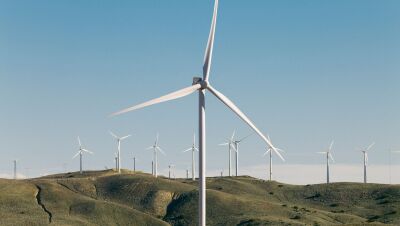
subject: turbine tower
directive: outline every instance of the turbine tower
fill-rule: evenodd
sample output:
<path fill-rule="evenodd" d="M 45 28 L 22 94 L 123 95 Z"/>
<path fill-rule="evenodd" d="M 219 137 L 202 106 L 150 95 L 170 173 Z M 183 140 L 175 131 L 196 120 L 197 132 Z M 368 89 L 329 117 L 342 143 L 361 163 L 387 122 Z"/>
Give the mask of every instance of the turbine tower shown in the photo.
<path fill-rule="evenodd" d="M 169 179 L 171 179 L 171 172 L 174 178 L 175 173 L 174 175 L 173 168 L 176 166 L 172 164 L 171 164 L 167 167 L 169 168 L 169 172 L 168 173 Z"/>
<path fill-rule="evenodd" d="M 17 160 L 13 160 L 13 162 L 14 170 L 13 168 L 14 177 L 13 177 L 15 181 L 17 178 Z"/>
<path fill-rule="evenodd" d="M 235 168 L 235 174 L 237 178 L 238 174 L 238 170 L 239 166 L 238 167 L 239 161 L 239 144 L 244 140 L 251 136 L 253 134 L 251 134 L 238 140 L 235 140 L 232 136 L 232 139 L 231 139 L 234 146 L 235 154 L 236 165 Z"/>
<path fill-rule="evenodd" d="M 235 149 L 235 148 L 233 140 L 235 134 L 235 130 L 234 130 L 232 135 L 231 138 L 228 138 L 228 142 L 219 144 L 219 145 L 224 146 L 228 146 L 228 175 L 229 177 L 232 176 L 231 169 L 232 168 L 231 163 L 231 157 L 232 149 L 236 150 Z"/>
<path fill-rule="evenodd" d="M 206 48 L 203 67 L 203 74 L 202 78 L 198 77 L 193 78 L 193 82 L 191 86 L 185 88 L 171 93 L 158 98 L 156 98 L 144 103 L 130 107 L 112 114 L 112 116 L 118 115 L 156 104 L 184 97 L 197 91 L 199 94 L 199 159 L 199 218 L 198 226 L 205 226 L 206 222 L 206 141 L 205 118 L 205 96 L 206 90 L 210 91 L 215 96 L 223 103 L 235 113 L 257 133 L 272 149 L 276 151 L 275 147 L 270 142 L 244 113 L 230 100 L 228 98 L 213 87 L 211 85 L 209 81 L 209 77 L 211 66 L 213 49 L 218 7 L 218 0 L 215 0 L 214 9 L 210 31 Z M 240 83 L 245 84 L 245 80 Z"/>
<path fill-rule="evenodd" d="M 147 148 L 147 150 L 149 150 L 153 149 L 153 160 L 152 164 L 153 168 L 153 175 L 156 177 L 158 177 L 158 152 L 160 152 L 164 155 L 166 155 L 164 151 L 158 146 L 158 142 L 159 136 L 157 132 L 156 139 L 154 145 Z"/>
<path fill-rule="evenodd" d="M 78 137 L 79 149 L 79 151 L 71 158 L 73 159 L 79 155 L 80 157 L 80 174 L 84 173 L 83 172 L 82 169 L 82 156 L 83 152 L 86 152 L 90 154 L 92 154 L 94 153 L 90 151 L 82 147 L 82 146 L 79 136 Z"/>
<path fill-rule="evenodd" d="M 198 151 L 198 149 L 195 145 L 195 134 L 193 134 L 193 140 L 192 147 L 182 152 L 186 152 L 191 151 L 192 153 L 192 179 L 194 182 L 195 178 L 195 151 Z"/>
<path fill-rule="evenodd" d="M 114 137 L 117 141 L 117 147 L 118 153 L 117 151 L 118 155 L 117 157 L 118 159 L 118 173 L 121 173 L 121 141 L 131 136 L 132 135 L 128 135 L 123 137 L 119 137 L 113 133 L 114 132 L 109 131 L 110 135 Z"/>
<path fill-rule="evenodd" d="M 268 146 L 267 151 L 262 155 L 265 156 L 268 154 L 269 154 L 269 181 L 272 181 L 272 154 L 273 152 L 278 155 L 279 158 L 284 162 L 285 160 L 281 154 L 280 152 L 284 152 L 283 150 L 278 148 L 274 148 L 270 146 Z M 267 137 L 267 139 L 271 144 L 272 142 L 270 138 L 268 134 Z"/>
<path fill-rule="evenodd" d="M 331 159 L 333 163 L 334 161 L 334 159 L 331 153 L 333 144 L 334 144 L 334 142 L 333 140 L 328 148 L 328 150 L 324 152 L 317 152 L 318 154 L 322 154 L 326 155 L 326 159 L 327 175 L 326 174 L 327 184 L 331 183 L 330 182 L 330 173 L 329 162 Z"/>
<path fill-rule="evenodd" d="M 367 183 L 367 172 L 368 156 L 368 152 L 372 147 L 375 143 L 376 142 L 374 142 L 370 144 L 367 148 L 359 150 L 363 153 L 363 161 L 364 177 L 364 183 Z"/>

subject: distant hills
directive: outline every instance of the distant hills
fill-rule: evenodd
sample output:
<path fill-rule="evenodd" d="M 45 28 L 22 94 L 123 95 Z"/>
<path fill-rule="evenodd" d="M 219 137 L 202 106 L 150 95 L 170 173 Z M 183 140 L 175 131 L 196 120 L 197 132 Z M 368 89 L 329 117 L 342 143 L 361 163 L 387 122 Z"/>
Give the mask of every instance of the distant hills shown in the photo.
<path fill-rule="evenodd" d="M 111 170 L 86 172 L 82 175 L 75 173 L 61 174 L 26 180 L 17 180 L 0 179 L 0 225 L 113 225 L 146 225 L 150 226 L 165 225 L 197 225 L 198 198 L 197 181 L 181 179 L 171 180 L 161 177 L 155 178 L 148 174 L 128 171 L 118 174 Z M 239 177 L 207 178 L 207 225 L 239 225 L 243 226 L 272 225 L 379 225 L 385 224 L 400 225 L 400 185 L 363 184 L 357 183 L 339 183 L 299 186 L 261 180 L 245 176 Z"/>

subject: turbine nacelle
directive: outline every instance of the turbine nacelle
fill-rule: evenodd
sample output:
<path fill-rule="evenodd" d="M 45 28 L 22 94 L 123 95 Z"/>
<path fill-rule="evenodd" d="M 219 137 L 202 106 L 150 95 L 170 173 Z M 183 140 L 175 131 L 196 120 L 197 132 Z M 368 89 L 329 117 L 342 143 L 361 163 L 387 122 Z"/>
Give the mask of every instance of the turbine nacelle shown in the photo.
<path fill-rule="evenodd" d="M 209 82 L 204 80 L 202 79 L 204 78 L 198 77 L 193 77 L 193 80 L 192 85 L 196 85 L 197 84 L 201 85 L 200 90 L 207 89 L 209 84 Z"/>

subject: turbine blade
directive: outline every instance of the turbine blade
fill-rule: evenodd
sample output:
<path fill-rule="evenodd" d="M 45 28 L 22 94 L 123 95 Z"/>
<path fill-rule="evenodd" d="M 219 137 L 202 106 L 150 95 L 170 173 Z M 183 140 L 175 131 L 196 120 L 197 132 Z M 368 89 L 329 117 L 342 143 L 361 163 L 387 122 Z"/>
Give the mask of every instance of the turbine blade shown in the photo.
<path fill-rule="evenodd" d="M 234 139 L 235 134 L 236 130 L 234 130 L 231 137 L 230 141 L 233 141 Z"/>
<path fill-rule="evenodd" d="M 122 140 L 123 140 L 131 136 L 132 135 L 129 135 L 125 136 L 119 139 Z"/>
<path fill-rule="evenodd" d="M 226 146 L 230 143 L 220 143 L 222 144 L 218 144 L 221 146 Z"/>
<path fill-rule="evenodd" d="M 253 135 L 253 133 L 252 133 L 248 135 L 239 140 L 238 142 L 241 142 L 249 137 Z M 267 134 L 267 138 L 269 138 L 269 137 Z M 271 139 L 267 139 L 269 140 Z"/>
<path fill-rule="evenodd" d="M 285 160 L 283 157 L 280 153 L 280 152 L 275 149 L 272 149 L 272 151 L 274 151 L 279 157 L 282 161 L 286 161 Z"/>
<path fill-rule="evenodd" d="M 322 154 L 326 154 L 328 152 L 317 152 L 315 153 Z"/>
<path fill-rule="evenodd" d="M 331 153 L 329 151 L 328 155 L 330 159 L 334 162 L 335 162 L 335 161 Z"/>
<path fill-rule="evenodd" d="M 156 147 L 156 149 L 160 151 L 165 157 L 166 155 L 166 154 L 160 147 Z"/>
<path fill-rule="evenodd" d="M 212 56 L 214 41 L 216 24 L 218 9 L 218 0 L 215 0 L 214 9 L 211 26 L 208 40 L 205 53 L 203 69 L 203 80 L 208 81 L 209 74 L 211 66 Z"/>
<path fill-rule="evenodd" d="M 146 148 L 146 150 L 149 150 L 154 148 L 154 146 L 149 146 L 151 147 Z"/>
<path fill-rule="evenodd" d="M 368 160 L 368 155 L 369 154 L 365 153 L 366 164 L 368 164 L 369 158 Z"/>
<path fill-rule="evenodd" d="M 79 135 L 77 138 L 80 148 L 81 147 L 81 143 Z"/>
<path fill-rule="evenodd" d="M 79 151 L 71 158 L 73 159 L 79 155 L 80 153 L 80 151 Z"/>
<path fill-rule="evenodd" d="M 234 146 L 231 142 L 230 144 L 231 148 L 236 152 L 237 152 L 235 145 Z"/>
<path fill-rule="evenodd" d="M 283 157 L 277 152 L 275 147 L 273 145 L 261 132 L 245 114 L 230 100 L 225 96 L 221 93 L 215 89 L 210 85 L 208 85 L 208 90 L 212 93 L 221 101 L 227 106 L 235 113 L 245 122 L 265 141 L 278 155 L 279 156 L 283 159 Z"/>
<path fill-rule="evenodd" d="M 194 92 L 200 88 L 201 88 L 201 84 L 196 84 L 191 86 L 171 93 L 158 98 L 156 98 L 138 105 L 133 106 L 117 112 L 110 115 L 110 116 L 114 116 L 118 115 L 132 111 L 142 108 L 150 106 L 156 104 L 176 99 L 186 96 Z"/>
<path fill-rule="evenodd" d="M 392 151 L 392 153 L 400 153 L 400 151 Z"/>
<path fill-rule="evenodd" d="M 277 148 L 275 149 L 280 152 L 284 152 L 285 153 L 287 151 Z"/>
<path fill-rule="evenodd" d="M 375 142 L 372 143 L 367 147 L 366 151 L 367 151 L 372 148 L 373 145 L 374 147 Z"/>
<path fill-rule="evenodd" d="M 115 139 L 119 139 L 119 137 L 113 133 L 114 132 L 109 131 L 110 135 L 114 137 Z"/>
<path fill-rule="evenodd" d="M 264 156 L 268 154 L 271 150 L 272 149 L 268 149 L 263 155 Z"/>
<path fill-rule="evenodd" d="M 94 153 L 86 149 L 83 149 L 81 150 L 91 154 L 95 154 Z"/>
<path fill-rule="evenodd" d="M 331 151 L 334 143 L 334 141 L 332 141 L 329 147 L 329 151 Z"/>
<path fill-rule="evenodd" d="M 199 151 L 199 149 L 195 147 L 195 150 L 198 151 Z"/>
<path fill-rule="evenodd" d="M 192 148 L 190 148 L 184 151 L 182 152 L 184 153 L 192 150 Z"/>

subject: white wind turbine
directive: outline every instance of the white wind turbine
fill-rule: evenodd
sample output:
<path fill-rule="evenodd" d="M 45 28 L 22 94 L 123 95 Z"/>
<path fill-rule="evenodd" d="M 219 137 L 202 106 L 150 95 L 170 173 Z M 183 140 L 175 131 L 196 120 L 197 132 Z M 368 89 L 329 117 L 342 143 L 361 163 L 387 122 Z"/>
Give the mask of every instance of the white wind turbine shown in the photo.
<path fill-rule="evenodd" d="M 326 155 L 327 173 L 326 171 L 327 175 L 327 183 L 330 183 L 330 171 L 329 164 L 330 158 L 334 163 L 334 159 L 331 153 L 334 142 L 333 140 L 328 148 L 328 150 L 324 152 L 317 152 L 318 154 L 322 154 Z"/>
<path fill-rule="evenodd" d="M 238 167 L 239 161 L 239 144 L 244 140 L 251 136 L 253 134 L 251 134 L 247 136 L 237 140 L 233 139 L 235 138 L 233 136 L 231 140 L 234 146 L 235 156 L 236 163 L 235 170 L 235 175 L 238 176 L 238 171 L 239 165 Z"/>
<path fill-rule="evenodd" d="M 368 153 L 367 153 L 372 147 L 375 143 L 376 142 L 374 142 L 370 144 L 367 148 L 359 150 L 363 153 L 363 161 L 364 165 L 363 163 L 364 169 L 364 183 L 367 183 L 367 171 L 368 157 Z"/>
<path fill-rule="evenodd" d="M 157 132 L 155 143 L 154 141 L 154 145 L 151 146 L 146 149 L 149 150 L 153 149 L 153 161 L 152 163 L 154 175 L 156 177 L 158 177 L 158 152 L 160 152 L 164 155 L 166 155 L 164 151 L 158 146 L 158 142 L 159 136 Z"/>
<path fill-rule="evenodd" d="M 128 135 L 123 137 L 119 137 L 113 133 L 114 132 L 109 131 L 110 135 L 114 137 L 117 141 L 117 149 L 118 147 L 117 152 L 118 150 L 117 154 L 118 162 L 117 166 L 118 164 L 118 169 L 117 169 L 120 174 L 121 172 L 121 141 L 131 136 L 132 135 Z"/>
<path fill-rule="evenodd" d="M 195 134 L 193 134 L 193 140 L 192 147 L 182 152 L 186 152 L 191 151 L 192 153 L 192 180 L 195 180 L 195 151 L 198 151 L 198 149 L 195 145 Z"/>
<path fill-rule="evenodd" d="M 273 152 L 278 155 L 281 160 L 284 161 L 286 161 L 285 160 L 281 154 L 280 152 L 284 152 L 283 150 L 278 148 L 274 148 L 270 146 L 268 146 L 268 148 L 266 152 L 262 155 L 264 156 L 268 154 L 269 154 L 269 179 L 271 182 L 272 178 L 272 154 Z M 267 134 L 267 138 L 270 143 L 272 143 L 270 138 Z"/>
<path fill-rule="evenodd" d="M 83 152 L 86 152 L 90 154 L 92 154 L 94 153 L 90 151 L 82 147 L 82 146 L 79 136 L 78 137 L 79 149 L 79 150 L 73 157 L 73 159 L 79 155 L 80 157 L 80 174 L 84 173 L 83 172 L 82 169 L 82 158 Z"/>
<path fill-rule="evenodd" d="M 236 150 L 235 149 L 235 148 L 233 140 L 235 134 L 235 130 L 234 130 L 232 135 L 231 138 L 228 138 L 228 142 L 219 144 L 219 145 L 224 146 L 228 146 L 228 175 L 229 177 L 232 176 L 231 169 L 232 168 L 231 163 L 231 159 L 232 149 Z"/>
<path fill-rule="evenodd" d="M 209 36 L 205 53 L 203 68 L 203 78 L 197 77 L 193 78 L 193 82 L 191 86 L 185 88 L 171 93 L 158 98 L 153 99 L 149 101 L 120 111 L 111 115 L 113 116 L 125 113 L 152 105 L 180 98 L 198 91 L 199 95 L 199 219 L 198 226 L 205 226 L 206 222 L 206 146 L 205 115 L 205 96 L 206 90 L 210 91 L 215 96 L 223 103 L 235 113 L 257 133 L 272 149 L 276 151 L 275 147 L 270 142 L 244 113 L 230 100 L 224 95 L 211 86 L 209 82 L 209 77 L 211 65 L 217 16 L 218 6 L 218 0 L 215 0 L 214 9 Z"/>

